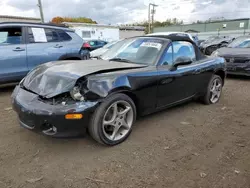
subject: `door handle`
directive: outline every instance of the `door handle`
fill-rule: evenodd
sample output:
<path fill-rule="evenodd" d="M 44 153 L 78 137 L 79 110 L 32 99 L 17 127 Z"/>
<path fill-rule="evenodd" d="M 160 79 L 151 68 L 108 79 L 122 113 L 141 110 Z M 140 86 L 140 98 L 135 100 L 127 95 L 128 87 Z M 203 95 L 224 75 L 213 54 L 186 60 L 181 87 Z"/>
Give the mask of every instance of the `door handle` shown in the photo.
<path fill-rule="evenodd" d="M 161 82 L 161 86 L 162 85 L 170 83 L 175 79 L 171 78 L 167 78 L 162 80 L 161 80 L 160 84 Z"/>
<path fill-rule="evenodd" d="M 55 48 L 62 48 L 63 46 L 58 44 L 53 47 Z"/>
<path fill-rule="evenodd" d="M 16 48 L 12 50 L 14 51 L 25 51 L 25 49 L 20 47 L 16 47 Z"/>

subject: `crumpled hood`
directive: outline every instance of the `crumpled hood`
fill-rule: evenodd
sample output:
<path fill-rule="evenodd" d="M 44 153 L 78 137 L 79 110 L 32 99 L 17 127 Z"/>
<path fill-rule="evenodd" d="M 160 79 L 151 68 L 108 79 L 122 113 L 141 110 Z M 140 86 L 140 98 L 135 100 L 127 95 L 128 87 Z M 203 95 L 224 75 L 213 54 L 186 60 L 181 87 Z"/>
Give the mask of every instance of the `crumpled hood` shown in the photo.
<path fill-rule="evenodd" d="M 25 78 L 23 82 L 23 86 L 27 89 L 43 97 L 50 98 L 62 93 L 70 91 L 75 85 L 77 80 L 82 77 L 90 74 L 97 73 L 101 73 L 101 71 L 108 71 L 112 72 L 113 71 L 127 69 L 145 67 L 146 65 L 135 64 L 116 62 L 112 61 L 98 60 L 90 60 L 80 61 L 68 60 L 70 61 L 65 61 L 51 62 L 41 65 L 37 67 L 28 74 Z"/>
<path fill-rule="evenodd" d="M 220 39 L 216 39 L 209 41 L 205 41 L 200 44 L 201 47 L 206 48 L 213 45 L 217 45 L 223 42 L 230 42 L 231 40 L 231 38 L 218 38 Z"/>
<path fill-rule="evenodd" d="M 219 54 L 218 55 L 222 57 L 249 57 L 250 59 L 250 49 L 248 48 L 221 48 L 217 50 Z"/>

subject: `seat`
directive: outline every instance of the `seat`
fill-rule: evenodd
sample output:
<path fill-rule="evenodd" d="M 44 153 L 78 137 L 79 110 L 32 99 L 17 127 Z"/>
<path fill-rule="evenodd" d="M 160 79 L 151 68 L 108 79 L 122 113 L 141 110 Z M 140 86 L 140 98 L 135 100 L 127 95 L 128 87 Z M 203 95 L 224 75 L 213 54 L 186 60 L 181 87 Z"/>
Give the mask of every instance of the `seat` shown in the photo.
<path fill-rule="evenodd" d="M 158 53 L 158 49 L 153 47 L 140 47 L 136 54 L 136 59 L 137 59 L 141 62 L 153 62 L 155 59 Z"/>
<path fill-rule="evenodd" d="M 191 53 L 190 48 L 186 46 L 182 46 L 178 51 L 176 55 L 176 57 L 181 57 L 185 56 L 186 57 L 190 57 Z"/>

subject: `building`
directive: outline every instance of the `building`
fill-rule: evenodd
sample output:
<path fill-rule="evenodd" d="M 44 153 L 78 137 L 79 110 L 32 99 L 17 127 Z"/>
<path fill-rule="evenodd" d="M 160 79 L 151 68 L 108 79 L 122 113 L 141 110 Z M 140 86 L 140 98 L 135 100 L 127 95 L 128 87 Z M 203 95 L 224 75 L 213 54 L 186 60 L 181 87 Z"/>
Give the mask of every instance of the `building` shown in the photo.
<path fill-rule="evenodd" d="M 204 38 L 204 39 L 210 36 L 217 35 L 226 35 L 235 37 L 243 35 L 248 34 L 250 33 L 250 19 L 248 18 L 244 18 L 240 19 L 229 20 L 215 21 L 211 21 L 206 23 L 190 24 L 182 25 L 178 25 L 163 27 L 158 27 L 153 29 L 153 32 L 176 31 L 194 33 L 199 36 L 201 36 L 198 38 Z"/>
<path fill-rule="evenodd" d="M 145 27 L 137 26 L 119 26 L 120 32 L 119 31 L 120 35 L 120 39 L 132 37 L 137 36 L 141 36 L 145 34 L 144 31 L 145 31 Z"/>
<path fill-rule="evenodd" d="M 112 25 L 96 24 L 83 23 L 67 22 L 63 22 L 63 24 L 73 29 L 80 36 L 85 40 L 96 39 L 107 41 L 112 41 L 131 37 L 144 35 L 144 32 L 145 28 L 140 26 L 116 26 Z"/>
<path fill-rule="evenodd" d="M 109 42 L 110 41 L 119 40 L 119 28 L 118 26 L 114 26 L 101 24 L 93 24 L 83 23 L 67 22 L 63 22 L 65 25 L 75 30 L 76 33 L 85 40 L 96 39 L 107 41 Z"/>
<path fill-rule="evenodd" d="M 40 23 L 41 21 L 41 19 L 39 18 L 26 17 L 14 16 L 0 15 L 0 23 L 3 22 L 29 22 Z"/>

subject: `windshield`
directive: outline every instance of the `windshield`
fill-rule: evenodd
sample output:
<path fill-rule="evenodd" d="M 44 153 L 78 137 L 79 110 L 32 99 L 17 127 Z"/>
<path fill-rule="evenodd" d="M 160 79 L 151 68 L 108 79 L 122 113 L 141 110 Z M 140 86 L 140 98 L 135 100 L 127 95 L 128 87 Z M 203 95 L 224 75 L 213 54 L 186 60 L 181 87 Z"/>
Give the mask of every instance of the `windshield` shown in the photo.
<path fill-rule="evenodd" d="M 130 39 L 126 39 L 122 41 L 119 42 L 104 54 L 101 57 L 101 59 L 108 60 L 114 59 L 118 60 L 119 59 L 124 61 L 127 60 L 127 61 L 139 64 L 146 64 L 151 65 L 149 64 L 154 64 L 156 59 L 158 56 L 161 50 L 164 43 L 164 40 L 152 38 L 132 38 Z"/>
<path fill-rule="evenodd" d="M 243 36 L 245 37 L 240 37 L 236 39 L 231 43 L 227 46 L 230 48 L 250 48 L 250 36 Z"/>

